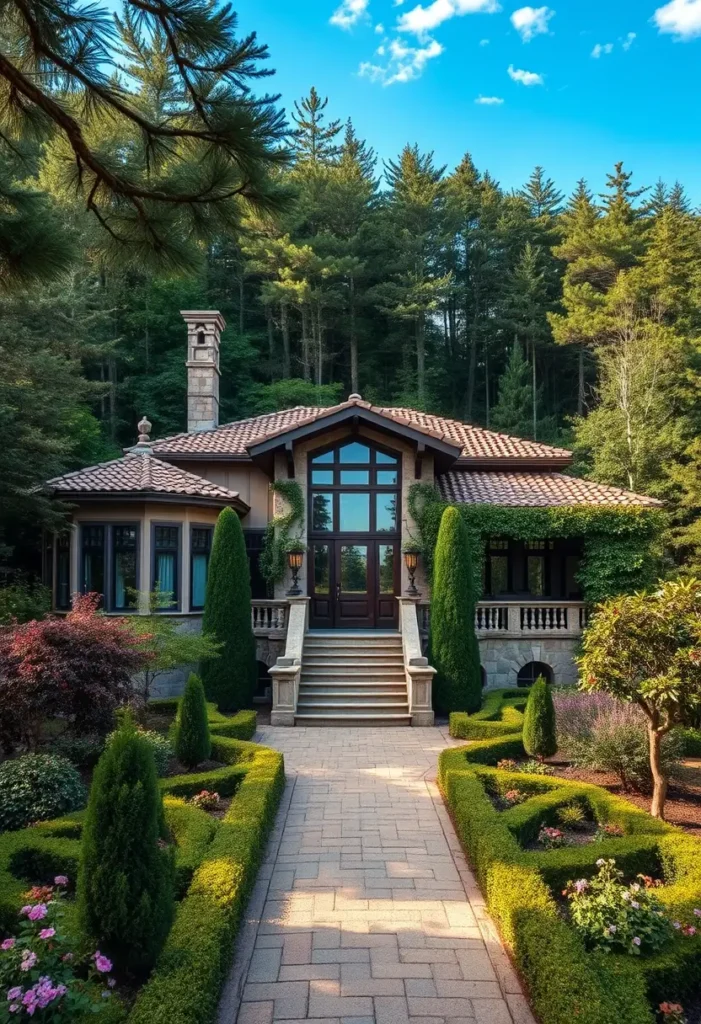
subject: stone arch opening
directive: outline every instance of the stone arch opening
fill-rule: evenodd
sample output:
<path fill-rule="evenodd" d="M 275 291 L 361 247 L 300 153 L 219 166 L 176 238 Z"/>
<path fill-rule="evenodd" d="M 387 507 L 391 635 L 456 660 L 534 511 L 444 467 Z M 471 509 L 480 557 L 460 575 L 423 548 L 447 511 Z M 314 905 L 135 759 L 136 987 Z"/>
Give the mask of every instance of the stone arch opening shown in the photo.
<path fill-rule="evenodd" d="M 520 668 L 517 677 L 517 683 L 518 687 L 529 687 L 541 676 L 549 683 L 553 683 L 553 669 L 547 664 L 540 661 L 529 661 Z"/>

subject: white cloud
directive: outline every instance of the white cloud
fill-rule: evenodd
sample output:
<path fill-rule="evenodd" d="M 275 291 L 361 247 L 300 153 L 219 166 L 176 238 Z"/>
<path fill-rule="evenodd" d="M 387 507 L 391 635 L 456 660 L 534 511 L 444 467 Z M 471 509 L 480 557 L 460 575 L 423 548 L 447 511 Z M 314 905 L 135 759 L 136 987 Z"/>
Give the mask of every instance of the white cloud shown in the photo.
<path fill-rule="evenodd" d="M 329 22 L 345 30 L 349 29 L 368 16 L 367 11 L 369 0 L 342 0 L 342 2 L 332 15 Z"/>
<path fill-rule="evenodd" d="M 609 43 L 601 44 L 597 43 L 591 51 L 591 57 L 598 60 L 603 55 L 609 55 L 613 50 L 613 44 Z"/>
<path fill-rule="evenodd" d="M 490 41 L 489 39 L 485 38 L 484 38 L 480 40 L 479 45 L 482 47 L 489 45 Z"/>
<path fill-rule="evenodd" d="M 495 13 L 502 10 L 497 0 L 434 0 L 426 7 L 419 4 L 399 18 L 397 26 L 399 31 L 408 32 L 421 36 L 454 17 L 478 13 Z"/>
<path fill-rule="evenodd" d="M 512 24 L 521 36 L 523 42 L 530 42 L 536 34 L 548 34 L 548 23 L 556 12 L 546 6 L 535 8 L 527 6 L 513 12 L 510 19 Z"/>
<path fill-rule="evenodd" d="M 384 25 L 381 23 L 377 23 L 374 30 L 377 34 L 383 34 L 385 30 Z"/>
<path fill-rule="evenodd" d="M 505 102 L 503 98 L 495 96 L 483 96 L 481 95 L 476 98 L 474 102 L 479 105 L 483 105 L 494 106 L 501 105 Z"/>
<path fill-rule="evenodd" d="M 435 40 L 430 39 L 426 41 L 426 45 L 415 47 L 406 45 L 399 39 L 392 39 L 389 45 L 390 54 L 388 63 L 384 66 L 364 62 L 359 66 L 358 74 L 375 82 L 380 82 L 386 86 L 398 83 L 405 83 L 420 77 L 427 62 L 439 56 L 443 51 L 443 46 Z"/>
<path fill-rule="evenodd" d="M 660 33 L 667 33 L 675 35 L 678 39 L 687 40 L 701 35 L 701 0 L 671 0 L 669 2 L 655 11 L 652 19 L 657 26 Z"/>
<path fill-rule="evenodd" d="M 631 31 L 632 32 L 628 32 L 625 38 L 622 42 L 622 47 L 624 51 L 628 51 L 637 37 L 636 33 Z"/>
<path fill-rule="evenodd" d="M 513 65 L 510 65 L 507 70 L 508 74 L 513 81 L 520 83 L 527 87 L 544 84 L 544 79 L 541 74 L 519 69 L 515 69 Z"/>

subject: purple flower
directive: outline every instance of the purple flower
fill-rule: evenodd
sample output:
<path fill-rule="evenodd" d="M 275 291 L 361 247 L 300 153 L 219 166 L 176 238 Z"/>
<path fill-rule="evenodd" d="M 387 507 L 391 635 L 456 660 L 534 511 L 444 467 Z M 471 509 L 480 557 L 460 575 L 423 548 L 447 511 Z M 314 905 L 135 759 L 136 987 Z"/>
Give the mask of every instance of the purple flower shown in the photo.
<path fill-rule="evenodd" d="M 32 909 L 32 907 L 29 903 L 28 905 L 23 906 L 19 912 L 20 916 L 27 916 Z"/>
<path fill-rule="evenodd" d="M 20 1009 L 20 1005 L 16 1003 L 14 1003 L 9 1006 L 9 1012 L 14 1013 L 19 1011 Z"/>
<path fill-rule="evenodd" d="M 52 927 L 48 928 L 42 929 L 39 933 L 38 937 L 43 940 L 47 940 L 54 937 L 56 933 L 55 929 Z"/>
<path fill-rule="evenodd" d="M 681 923 L 678 921 L 674 921 L 673 924 L 673 928 L 677 930 L 681 929 Z"/>
<path fill-rule="evenodd" d="M 27 955 L 23 955 L 22 961 L 20 965 L 20 970 L 25 971 L 29 970 L 36 964 L 37 960 L 36 954 L 32 951 L 26 951 Z"/>
<path fill-rule="evenodd" d="M 585 879 L 580 879 L 575 882 L 574 887 L 576 892 L 581 894 L 588 889 L 589 885 L 588 881 Z"/>
<path fill-rule="evenodd" d="M 4 951 L 10 950 L 14 947 L 16 943 L 16 939 L 11 937 L 6 939 L 0 944 L 0 948 Z"/>
<path fill-rule="evenodd" d="M 641 944 L 641 939 L 637 936 L 632 939 L 632 942 L 634 945 L 639 947 Z"/>
<path fill-rule="evenodd" d="M 701 909 L 696 908 L 693 912 L 696 917 L 701 917 Z"/>
<path fill-rule="evenodd" d="M 60 886 L 64 887 L 68 885 L 68 877 L 64 875 L 57 875 L 54 879 L 54 883 L 56 886 Z"/>
<path fill-rule="evenodd" d="M 110 988 L 114 988 L 116 984 L 116 979 L 112 978 L 110 978 L 107 983 Z"/>
<path fill-rule="evenodd" d="M 21 998 L 23 990 L 21 986 L 16 986 L 8 990 L 7 995 L 7 1000 L 13 1001 Z"/>
<path fill-rule="evenodd" d="M 113 966 L 111 961 L 106 957 L 101 954 L 99 950 L 97 950 L 93 957 L 97 971 L 101 973 L 107 973 L 111 971 Z"/>
<path fill-rule="evenodd" d="M 27 915 L 30 921 L 40 920 L 47 916 L 48 910 L 45 904 L 41 903 L 30 908 Z"/>

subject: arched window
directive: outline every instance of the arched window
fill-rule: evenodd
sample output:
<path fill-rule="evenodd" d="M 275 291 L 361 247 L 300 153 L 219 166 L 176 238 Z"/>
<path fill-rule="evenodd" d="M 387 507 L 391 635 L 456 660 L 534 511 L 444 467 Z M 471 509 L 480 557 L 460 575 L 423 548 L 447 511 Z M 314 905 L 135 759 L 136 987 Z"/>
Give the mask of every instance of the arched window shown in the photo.
<path fill-rule="evenodd" d="M 520 687 L 530 687 L 541 675 L 550 684 L 553 680 L 553 675 L 552 668 L 548 665 L 542 662 L 536 661 L 531 661 L 524 665 L 518 673 L 517 684 Z"/>

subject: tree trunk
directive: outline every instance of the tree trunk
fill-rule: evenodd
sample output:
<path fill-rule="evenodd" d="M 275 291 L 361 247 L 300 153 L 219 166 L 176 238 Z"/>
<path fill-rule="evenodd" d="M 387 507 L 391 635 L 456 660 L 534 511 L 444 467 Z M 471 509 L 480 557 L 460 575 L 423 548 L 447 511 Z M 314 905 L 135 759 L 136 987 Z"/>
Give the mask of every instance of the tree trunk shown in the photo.
<path fill-rule="evenodd" d="M 419 408 L 423 409 L 425 405 L 425 326 L 423 314 L 420 314 L 417 322 L 416 343 L 417 369 L 417 393 Z"/>
<path fill-rule="evenodd" d="M 579 349 L 578 366 L 578 403 L 577 408 L 578 416 L 582 417 L 584 414 L 584 386 L 585 382 L 584 369 L 584 346 L 580 345 Z"/>
<path fill-rule="evenodd" d="M 289 379 L 291 376 L 291 364 L 290 341 L 288 310 L 287 302 L 281 300 L 280 305 L 280 320 L 283 345 L 283 379 Z"/>
<path fill-rule="evenodd" d="M 651 810 L 653 816 L 664 819 L 664 808 L 668 785 L 668 780 L 662 769 L 661 762 L 661 746 L 663 734 L 651 723 L 648 728 L 650 763 L 653 779 L 653 792 Z"/>
<path fill-rule="evenodd" d="M 302 351 L 303 373 L 303 378 L 306 382 L 311 380 L 310 352 L 309 331 L 309 311 L 308 306 L 304 304 L 301 311 L 302 319 Z"/>
<path fill-rule="evenodd" d="M 352 393 L 359 393 L 358 350 L 358 343 L 356 329 L 354 280 L 352 276 L 350 279 L 350 346 L 351 380 L 351 389 Z"/>
<path fill-rule="evenodd" d="M 266 305 L 265 309 L 267 329 L 268 344 L 270 367 L 270 377 L 271 381 L 275 379 L 275 355 L 274 328 L 272 310 L 270 306 Z"/>

